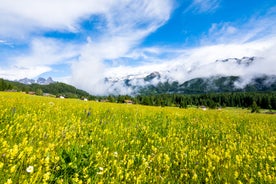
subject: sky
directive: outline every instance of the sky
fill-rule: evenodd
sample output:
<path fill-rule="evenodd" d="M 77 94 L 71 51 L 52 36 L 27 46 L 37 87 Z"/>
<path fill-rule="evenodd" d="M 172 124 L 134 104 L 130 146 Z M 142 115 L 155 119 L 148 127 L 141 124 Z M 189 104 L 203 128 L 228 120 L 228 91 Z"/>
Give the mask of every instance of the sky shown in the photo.
<path fill-rule="evenodd" d="M 15 80 L 26 78 L 51 77 L 55 80 L 68 83 L 97 95 L 107 94 L 108 86 L 104 85 L 105 78 L 118 78 L 133 74 L 138 74 L 157 71 L 166 71 L 171 68 L 181 68 L 172 74 L 171 79 L 183 82 L 193 77 L 204 77 L 214 74 L 225 75 L 234 74 L 238 75 L 242 74 L 248 77 L 257 74 L 276 74 L 276 0 L 270 0 L 183 0 L 59 0 L 45 0 L 41 1 L 33 0 L 0 0 L 0 78 Z M 232 58 L 253 57 L 261 58 L 259 62 L 249 69 L 230 66 L 224 67 L 214 65 L 214 61 L 221 59 Z M 192 75 L 188 75 L 190 69 L 201 66 L 199 70 Z"/>

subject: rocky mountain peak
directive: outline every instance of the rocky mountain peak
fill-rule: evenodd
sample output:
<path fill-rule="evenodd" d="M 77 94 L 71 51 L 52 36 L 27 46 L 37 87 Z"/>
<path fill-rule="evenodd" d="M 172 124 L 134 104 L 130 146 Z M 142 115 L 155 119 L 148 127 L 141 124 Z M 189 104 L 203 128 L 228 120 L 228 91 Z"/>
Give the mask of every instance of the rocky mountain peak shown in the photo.
<path fill-rule="evenodd" d="M 42 77 L 39 77 L 37 80 L 33 79 L 25 78 L 17 80 L 17 82 L 19 82 L 25 84 L 29 84 L 27 85 L 33 84 L 48 85 L 48 84 L 55 83 L 55 81 L 50 77 L 49 77 L 46 79 Z"/>

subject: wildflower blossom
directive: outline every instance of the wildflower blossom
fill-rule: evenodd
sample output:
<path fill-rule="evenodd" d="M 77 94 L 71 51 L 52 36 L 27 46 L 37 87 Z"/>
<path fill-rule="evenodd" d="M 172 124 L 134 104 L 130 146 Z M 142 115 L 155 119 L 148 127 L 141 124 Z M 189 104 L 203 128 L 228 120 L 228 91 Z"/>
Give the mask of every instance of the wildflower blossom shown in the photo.
<path fill-rule="evenodd" d="M 118 155 L 118 153 L 116 152 L 114 152 L 114 156 L 117 157 Z"/>
<path fill-rule="evenodd" d="M 11 173 L 14 173 L 16 169 L 16 165 L 15 165 L 11 167 L 10 170 Z"/>
<path fill-rule="evenodd" d="M 97 172 L 98 175 L 102 175 L 104 170 L 104 168 L 103 167 L 99 167 L 99 170 L 101 171 Z"/>
<path fill-rule="evenodd" d="M 4 165 L 4 163 L 0 162 L 0 169 L 2 169 Z"/>
<path fill-rule="evenodd" d="M 12 184 L 12 180 L 9 178 L 5 184 Z"/>
<path fill-rule="evenodd" d="M 32 173 L 34 171 L 34 167 L 32 166 L 28 166 L 26 170 L 28 173 Z"/>

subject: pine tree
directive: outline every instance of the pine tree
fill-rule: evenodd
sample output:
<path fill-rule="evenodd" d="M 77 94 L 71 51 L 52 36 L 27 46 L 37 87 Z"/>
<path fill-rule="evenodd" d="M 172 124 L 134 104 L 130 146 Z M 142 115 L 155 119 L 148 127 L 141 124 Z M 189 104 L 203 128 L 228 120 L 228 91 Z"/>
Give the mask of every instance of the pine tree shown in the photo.
<path fill-rule="evenodd" d="M 256 102 L 257 101 L 253 101 L 251 108 L 251 113 L 255 113 L 253 112 L 259 113 L 260 111 L 260 110 Z"/>

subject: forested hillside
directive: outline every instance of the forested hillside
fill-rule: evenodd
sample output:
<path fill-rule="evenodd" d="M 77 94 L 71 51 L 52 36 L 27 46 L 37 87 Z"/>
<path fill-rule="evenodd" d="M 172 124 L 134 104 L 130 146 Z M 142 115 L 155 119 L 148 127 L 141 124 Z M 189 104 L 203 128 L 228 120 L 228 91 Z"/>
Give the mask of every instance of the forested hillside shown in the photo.
<path fill-rule="evenodd" d="M 64 96 L 68 98 L 84 98 L 82 97 L 88 98 L 92 98 L 90 94 L 82 90 L 75 88 L 74 86 L 59 82 L 52 83 L 47 85 L 33 84 L 28 85 L 17 82 L 4 80 L 5 79 L 0 79 L 0 91 L 4 91 L 11 90 L 26 92 L 34 92 L 38 95 L 42 95 L 46 93 L 51 94 L 57 96 Z"/>
<path fill-rule="evenodd" d="M 161 83 L 161 82 L 156 85 L 151 85 L 141 88 L 139 92 L 142 95 L 165 94 L 163 93 L 176 94 L 195 94 L 210 93 L 233 92 L 243 92 L 272 91 L 276 91 L 276 76 L 268 76 L 264 75 L 259 77 L 254 78 L 252 81 L 245 85 L 241 85 L 241 78 L 237 76 L 219 76 L 204 78 L 195 78 L 187 81 L 181 84 L 176 81 L 174 82 L 165 82 Z"/>

